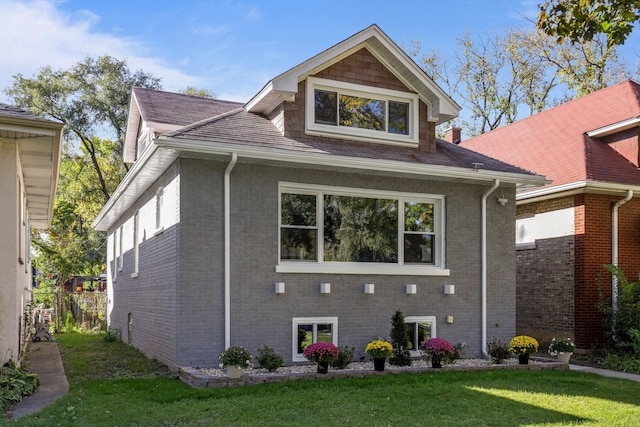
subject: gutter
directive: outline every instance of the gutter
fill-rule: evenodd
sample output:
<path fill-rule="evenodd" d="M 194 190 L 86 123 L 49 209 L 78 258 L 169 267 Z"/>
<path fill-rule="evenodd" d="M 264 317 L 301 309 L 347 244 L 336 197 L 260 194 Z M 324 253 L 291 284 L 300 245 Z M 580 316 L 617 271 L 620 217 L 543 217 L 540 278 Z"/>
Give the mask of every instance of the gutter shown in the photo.
<path fill-rule="evenodd" d="M 481 305 L 482 319 L 481 323 L 482 331 L 482 353 L 485 357 L 490 358 L 490 356 L 487 351 L 487 237 L 487 197 L 498 188 L 501 180 L 495 179 L 493 186 L 483 193 L 481 210 L 482 222 L 481 229 L 482 227 L 482 245 L 481 252 L 482 264 L 481 283 L 482 301 Z"/>
<path fill-rule="evenodd" d="M 628 202 L 633 196 L 633 190 L 628 189 L 625 198 L 618 201 L 613 205 L 612 210 L 612 263 L 617 269 L 618 265 L 619 246 L 618 237 L 619 232 L 618 215 L 618 211 L 619 207 Z M 615 312 L 617 303 L 618 283 L 617 274 L 612 274 L 612 308 Z"/>
<path fill-rule="evenodd" d="M 519 185 L 534 186 L 544 185 L 546 181 L 542 176 L 523 173 L 491 171 L 487 170 L 437 165 L 429 165 L 422 163 L 408 164 L 404 161 L 357 158 L 346 156 L 337 156 L 322 152 L 312 152 L 237 144 L 234 144 L 233 151 L 244 158 L 290 163 L 313 165 L 330 165 L 334 167 L 393 173 L 405 175 L 423 176 L 430 177 L 434 176 L 446 178 L 465 179 L 476 181 L 491 181 L 498 179 L 504 182 L 511 182 Z M 228 155 L 230 142 L 206 142 L 163 136 L 154 141 L 158 147 L 167 149 L 216 155 Z"/>
<path fill-rule="evenodd" d="M 225 320 L 224 324 L 225 332 L 225 349 L 230 348 L 230 327 L 231 323 L 230 302 L 230 263 L 231 259 L 230 254 L 230 195 L 230 174 L 234 167 L 237 161 L 237 153 L 233 152 L 231 159 L 224 173 L 224 260 L 224 304 Z"/>

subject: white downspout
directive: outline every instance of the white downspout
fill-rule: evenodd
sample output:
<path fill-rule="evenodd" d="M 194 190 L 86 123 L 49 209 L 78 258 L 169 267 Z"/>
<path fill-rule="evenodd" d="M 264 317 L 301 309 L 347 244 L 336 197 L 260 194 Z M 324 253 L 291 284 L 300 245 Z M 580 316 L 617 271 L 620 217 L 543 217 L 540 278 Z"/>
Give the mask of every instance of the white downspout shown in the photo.
<path fill-rule="evenodd" d="M 612 265 L 618 268 L 618 256 L 619 252 L 618 245 L 618 231 L 619 227 L 618 222 L 618 208 L 629 201 L 633 196 L 633 190 L 628 190 L 625 198 L 620 200 L 615 203 L 612 209 Z M 618 286 L 617 276 L 614 274 L 612 277 L 612 308 L 615 312 L 617 302 Z"/>
<path fill-rule="evenodd" d="M 225 323 L 225 349 L 230 348 L 230 332 L 231 326 L 230 322 L 231 318 L 230 307 L 231 309 L 230 286 L 230 242 L 231 244 L 230 235 L 230 174 L 237 161 L 237 153 L 233 152 L 232 157 L 225 171 L 224 178 L 224 255 L 224 301 Z"/>
<path fill-rule="evenodd" d="M 490 356 L 487 351 L 487 197 L 499 187 L 500 181 L 496 179 L 493 186 L 484 193 L 482 197 L 482 223 L 481 227 L 482 239 L 481 257 L 482 267 L 481 279 L 482 299 L 481 307 L 482 315 L 482 354 L 489 359 Z"/>

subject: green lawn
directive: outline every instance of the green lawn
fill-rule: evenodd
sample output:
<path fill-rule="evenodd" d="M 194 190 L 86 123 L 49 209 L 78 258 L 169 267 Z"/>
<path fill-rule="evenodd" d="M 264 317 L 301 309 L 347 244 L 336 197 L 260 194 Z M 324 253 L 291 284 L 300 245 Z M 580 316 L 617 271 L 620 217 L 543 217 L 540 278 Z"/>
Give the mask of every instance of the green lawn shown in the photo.
<path fill-rule="evenodd" d="M 55 404 L 39 413 L 6 425 L 25 426 L 328 426 L 561 426 L 571 425 L 592 426 L 637 426 L 640 419 L 640 383 L 601 377 L 572 371 L 522 371 L 444 372 L 298 381 L 223 389 L 193 389 L 166 375 L 157 363 L 145 359 L 125 344 L 104 342 L 97 336 L 69 334 L 58 337 L 70 382 L 71 393 Z M 88 357 L 99 362 L 86 364 Z"/>

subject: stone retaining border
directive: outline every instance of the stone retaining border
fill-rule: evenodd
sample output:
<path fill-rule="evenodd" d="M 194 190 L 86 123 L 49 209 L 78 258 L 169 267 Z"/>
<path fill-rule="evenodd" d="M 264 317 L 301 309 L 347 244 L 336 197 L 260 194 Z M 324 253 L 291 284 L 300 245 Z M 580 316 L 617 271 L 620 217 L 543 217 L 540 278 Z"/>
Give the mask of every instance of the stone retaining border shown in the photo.
<path fill-rule="evenodd" d="M 364 370 L 329 370 L 328 374 L 306 373 L 294 373 L 284 374 L 278 373 L 254 375 L 245 372 L 240 378 L 233 378 L 208 375 L 192 367 L 180 367 L 179 372 L 179 377 L 182 382 L 197 388 L 245 386 L 268 383 L 276 383 L 288 381 L 316 379 L 345 378 L 354 378 L 375 375 L 392 375 L 409 373 L 442 372 L 458 371 L 462 372 L 473 371 L 508 370 L 526 370 L 530 371 L 543 370 L 555 370 L 560 371 L 569 370 L 569 364 L 540 358 L 532 361 L 527 365 L 511 364 L 498 364 L 479 366 L 467 366 L 445 365 L 441 368 L 436 369 L 429 367 L 386 367 L 384 371 Z"/>

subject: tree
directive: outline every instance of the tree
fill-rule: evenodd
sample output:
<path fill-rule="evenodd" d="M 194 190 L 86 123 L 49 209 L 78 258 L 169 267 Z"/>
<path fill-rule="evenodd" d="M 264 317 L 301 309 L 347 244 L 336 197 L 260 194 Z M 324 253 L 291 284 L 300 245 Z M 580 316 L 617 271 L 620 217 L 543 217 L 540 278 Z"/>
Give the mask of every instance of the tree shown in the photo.
<path fill-rule="evenodd" d="M 554 39 L 539 31 L 511 30 L 502 35 L 472 38 L 468 33 L 457 40 L 457 48 L 452 58 L 447 59 L 437 52 L 423 54 L 419 61 L 425 72 L 444 88 L 454 98 L 461 102 L 463 109 L 470 114 L 460 119 L 467 135 L 477 135 L 512 122 L 522 115 L 531 115 L 564 101 L 603 88 L 628 76 L 627 66 L 619 60 L 615 46 L 608 47 L 601 37 L 582 45 L 574 45 L 568 42 L 558 44 Z M 415 45 L 409 53 L 415 57 L 419 56 L 419 45 Z"/>
<path fill-rule="evenodd" d="M 99 158 L 98 148 L 93 137 L 99 135 L 110 138 L 116 142 L 113 153 L 109 154 L 111 160 L 122 167 L 115 167 L 121 174 L 117 182 L 124 176 L 126 169 L 121 156 L 123 148 L 129 100 L 132 87 L 137 86 L 158 89 L 160 80 L 141 71 L 132 74 L 124 61 L 108 56 L 104 56 L 97 59 L 88 58 L 78 63 L 68 70 L 53 71 L 50 67 L 44 67 L 35 78 L 26 78 L 19 74 L 15 76 L 13 86 L 6 91 L 16 105 L 28 109 L 34 114 L 59 120 L 65 123 L 65 154 L 72 154 L 80 145 L 88 157 L 92 166 L 105 202 L 109 199 L 111 192 L 115 187 L 110 187 L 107 182 L 110 178 L 106 176 Z"/>
<path fill-rule="evenodd" d="M 610 47 L 623 44 L 633 29 L 634 25 L 640 18 L 640 0 L 550 0 L 538 5 L 539 12 L 537 26 L 548 35 L 557 37 L 558 42 L 562 42 L 567 38 L 573 43 L 583 43 L 592 41 L 599 35 L 604 35 L 606 39 L 606 46 Z"/>
<path fill-rule="evenodd" d="M 412 362 L 410 352 L 411 343 L 407 327 L 404 321 L 404 316 L 401 311 L 397 310 L 392 317 L 391 320 L 392 327 L 390 333 L 390 340 L 393 347 L 392 355 L 389 359 L 389 364 L 397 366 L 410 366 Z"/>
<path fill-rule="evenodd" d="M 91 223 L 125 174 L 127 169 L 122 157 L 130 93 L 133 86 L 159 88 L 159 79 L 141 71 L 132 74 L 125 62 L 108 56 L 95 59 L 88 58 L 66 70 L 54 71 L 49 67 L 43 68 L 35 78 L 26 78 L 21 75 L 15 76 L 13 86 L 6 90 L 16 105 L 28 109 L 34 114 L 59 120 L 65 123 L 64 144 L 52 224 L 48 231 L 35 233 L 32 237 L 34 250 L 37 255 L 33 262 L 37 269 L 57 275 L 59 284 L 74 274 L 97 275 L 103 272 L 106 252 L 104 234 L 91 229 Z"/>
<path fill-rule="evenodd" d="M 216 96 L 214 92 L 207 89 L 198 89 L 194 87 L 190 86 L 189 86 L 184 89 L 179 90 L 179 93 L 186 95 L 199 97 L 206 98 L 216 98 Z"/>
<path fill-rule="evenodd" d="M 580 44 L 573 44 L 569 42 L 557 43 L 554 39 L 539 31 L 512 32 L 513 39 L 512 43 L 528 49 L 530 54 L 548 65 L 550 71 L 557 82 L 566 85 L 567 91 L 564 100 L 584 95 L 604 88 L 629 76 L 628 66 L 620 60 L 615 46 L 608 46 L 601 35 L 594 37 L 591 41 Z"/>

